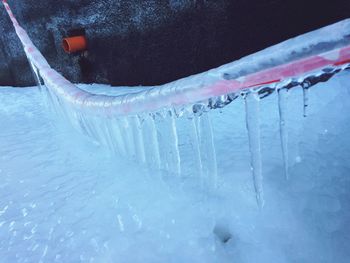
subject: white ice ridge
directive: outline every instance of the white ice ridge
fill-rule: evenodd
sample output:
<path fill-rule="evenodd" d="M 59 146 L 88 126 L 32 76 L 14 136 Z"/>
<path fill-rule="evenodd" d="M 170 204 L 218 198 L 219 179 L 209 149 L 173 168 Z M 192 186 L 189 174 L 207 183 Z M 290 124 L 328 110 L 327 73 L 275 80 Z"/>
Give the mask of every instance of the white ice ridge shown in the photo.
<path fill-rule="evenodd" d="M 27 34 L 18 23 L 6 1 L 2 1 L 14 25 L 16 32 L 22 43 L 28 59 L 42 78 L 49 89 L 74 107 L 93 108 L 92 114 L 108 113 L 114 115 L 125 115 L 156 111 L 170 106 L 179 107 L 214 97 L 236 92 L 247 87 L 256 86 L 269 82 L 297 76 L 311 70 L 333 64 L 341 60 L 340 50 L 350 44 L 350 19 L 345 20 L 284 42 L 239 60 L 205 72 L 162 85 L 153 87 L 137 93 L 114 97 L 93 94 L 83 91 L 68 81 L 52 68 L 34 45 Z M 285 68 L 269 72 L 261 72 L 269 68 L 274 68 L 298 60 L 303 64 L 306 62 L 301 59 L 316 55 L 324 62 L 297 70 L 293 67 L 289 71 Z"/>
<path fill-rule="evenodd" d="M 12 13 L 8 4 L 2 1 L 14 25 L 16 32 L 21 41 L 39 86 L 47 103 L 54 112 L 77 129 L 97 142 L 110 148 L 112 152 L 148 165 L 152 168 L 165 170 L 178 177 L 198 175 L 202 184 L 211 188 L 217 187 L 218 181 L 216 153 L 211 121 L 207 112 L 211 109 L 222 108 L 241 95 L 245 98 L 247 111 L 246 115 L 251 157 L 251 166 L 256 197 L 259 206 L 263 207 L 263 183 L 260 147 L 259 114 L 259 100 L 276 90 L 287 89 L 300 85 L 306 90 L 318 82 L 327 80 L 336 73 L 348 67 L 350 60 L 350 19 L 345 20 L 284 42 L 239 60 L 205 72 L 162 85 L 153 87 L 140 87 L 138 92 L 128 92 L 117 96 L 98 94 L 81 89 L 66 79 L 51 67 L 39 51 L 33 44 L 26 32 L 19 25 Z M 288 178 L 287 135 L 285 129 L 281 134 L 286 174 Z M 283 111 L 281 111 L 281 129 L 284 128 Z M 187 160 L 191 156 L 191 161 Z"/>

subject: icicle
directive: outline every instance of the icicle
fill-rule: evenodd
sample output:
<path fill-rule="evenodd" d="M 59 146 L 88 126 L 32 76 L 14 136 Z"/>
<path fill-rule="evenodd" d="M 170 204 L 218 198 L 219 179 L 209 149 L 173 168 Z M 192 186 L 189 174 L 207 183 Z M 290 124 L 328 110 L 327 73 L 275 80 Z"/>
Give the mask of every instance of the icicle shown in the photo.
<path fill-rule="evenodd" d="M 253 93 L 248 93 L 245 98 L 246 116 L 246 125 L 248 133 L 249 141 L 249 145 L 251 157 L 251 167 L 253 178 L 256 197 L 257 202 L 259 207 L 261 208 L 264 206 L 263 187 L 263 183 L 261 153 L 260 137 L 259 104 L 259 98 L 257 94 Z"/>
<path fill-rule="evenodd" d="M 203 177 L 203 168 L 201 156 L 199 133 L 198 131 L 199 129 L 198 117 L 196 116 L 195 116 L 190 119 L 190 140 L 193 152 L 194 152 L 195 166 L 194 164 L 195 169 L 195 173 L 198 173 L 202 181 Z"/>
<path fill-rule="evenodd" d="M 32 71 L 34 77 L 38 87 L 41 92 L 42 90 L 42 84 L 40 80 L 39 73 L 36 67 L 27 56 L 28 61 L 30 65 L 30 67 Z"/>
<path fill-rule="evenodd" d="M 172 113 L 170 117 L 170 134 L 169 134 L 171 139 L 170 141 L 171 149 L 170 154 L 172 162 L 171 161 L 172 165 L 171 171 L 173 171 L 176 175 L 180 176 L 181 174 L 181 164 L 180 160 L 179 143 L 178 134 L 177 136 L 176 122 L 174 114 Z"/>
<path fill-rule="evenodd" d="M 158 127 L 157 132 L 158 130 L 159 146 L 161 151 L 160 154 L 162 169 L 164 169 L 179 176 L 181 175 L 181 167 L 179 147 L 178 142 L 178 138 L 176 126 L 175 115 L 171 112 L 167 111 L 165 115 L 161 117 Z"/>
<path fill-rule="evenodd" d="M 309 103 L 308 88 L 310 87 L 304 86 L 302 87 L 303 91 L 303 116 L 306 117 L 307 117 L 307 108 Z"/>
<path fill-rule="evenodd" d="M 198 131 L 200 140 L 201 150 L 201 155 L 204 177 L 205 175 L 207 182 L 207 186 L 209 183 L 209 188 L 217 188 L 217 164 L 215 148 L 211 121 L 208 113 L 203 113 L 199 118 L 200 128 Z"/>
<path fill-rule="evenodd" d="M 167 117 L 167 110 L 163 110 L 155 115 L 155 120 L 157 123 L 157 127 L 156 125 L 157 131 L 157 136 L 159 148 L 160 164 L 160 169 L 162 170 L 169 171 L 168 151 L 167 147 L 168 147 L 168 132 L 166 123 Z"/>
<path fill-rule="evenodd" d="M 160 169 L 161 167 L 160 157 L 159 150 L 159 144 L 158 140 L 156 127 L 155 122 L 152 115 L 147 115 L 143 120 L 142 129 L 143 131 L 144 145 L 146 160 L 148 164 L 150 167 Z"/>
<path fill-rule="evenodd" d="M 105 123 L 105 127 L 106 133 L 109 139 L 110 147 L 114 153 L 118 155 L 122 155 L 121 149 L 119 143 L 117 136 L 117 135 L 113 126 L 114 126 L 113 119 L 108 119 Z"/>
<path fill-rule="evenodd" d="M 105 118 L 94 118 L 94 127 L 95 125 L 99 135 L 99 141 L 101 144 L 106 146 L 110 151 L 112 154 L 114 151 L 114 142 L 112 141 L 106 126 L 106 120 L 103 119 Z"/>
<path fill-rule="evenodd" d="M 280 136 L 282 153 L 284 169 L 286 179 L 289 179 L 289 169 L 288 162 L 289 164 L 288 151 L 288 133 L 286 123 L 286 116 L 288 112 L 288 89 L 279 89 L 278 92 L 278 105 L 279 109 L 280 127 Z"/>
<path fill-rule="evenodd" d="M 138 116 L 136 116 L 131 119 L 131 120 L 133 136 L 134 136 L 135 148 L 137 160 L 142 163 L 146 163 L 146 160 L 144 146 L 144 142 L 142 133 L 141 128 L 140 120 Z"/>
<path fill-rule="evenodd" d="M 90 116 L 85 115 L 84 117 L 85 125 L 89 131 L 89 133 L 94 140 L 99 143 L 103 143 L 101 136 L 102 136 L 100 132 L 98 131 L 97 127 L 98 125 L 95 120 L 97 119 L 93 118 Z"/>
<path fill-rule="evenodd" d="M 102 134 L 105 138 L 105 142 L 112 153 L 114 153 L 118 155 L 120 154 L 119 149 L 116 138 L 111 129 L 111 119 L 107 118 L 103 118 L 103 122 L 101 124 L 100 129 L 103 134 Z"/>
<path fill-rule="evenodd" d="M 98 140 L 98 136 L 90 121 L 86 115 L 82 116 L 80 116 L 80 122 L 78 117 L 79 124 L 81 128 L 82 128 L 85 133 L 86 134 L 91 138 L 96 141 Z"/>
<path fill-rule="evenodd" d="M 127 151 L 124 139 L 120 128 L 119 119 L 113 119 L 112 124 L 108 127 L 111 129 L 111 133 L 113 134 L 118 146 L 120 154 L 125 157 L 127 156 Z"/>
<path fill-rule="evenodd" d="M 48 108 L 53 115 L 57 115 L 58 116 L 63 117 L 61 112 L 62 110 L 57 107 L 57 98 L 55 94 L 50 90 L 46 87 L 45 83 L 44 83 L 42 91 L 43 89 L 44 93 L 44 100 Z"/>
<path fill-rule="evenodd" d="M 67 118 L 65 111 L 62 107 L 58 97 L 57 96 L 57 95 L 50 90 L 48 90 L 48 93 L 51 106 L 52 104 L 53 111 L 56 115 L 63 119 L 63 120 Z"/>
<path fill-rule="evenodd" d="M 123 141 L 124 139 L 124 143 L 126 150 L 127 155 L 130 159 L 134 159 L 135 157 L 135 150 L 133 138 L 131 129 L 130 128 L 130 124 L 127 117 L 122 117 L 120 118 L 119 119 L 119 127 L 121 132 L 122 138 Z"/>
<path fill-rule="evenodd" d="M 92 119 L 94 127 L 98 134 L 98 138 L 100 143 L 108 147 L 112 152 L 114 151 L 113 147 L 113 143 L 110 141 L 110 137 L 108 131 L 107 132 L 106 121 L 107 121 L 104 117 L 100 116 L 97 116 Z"/>

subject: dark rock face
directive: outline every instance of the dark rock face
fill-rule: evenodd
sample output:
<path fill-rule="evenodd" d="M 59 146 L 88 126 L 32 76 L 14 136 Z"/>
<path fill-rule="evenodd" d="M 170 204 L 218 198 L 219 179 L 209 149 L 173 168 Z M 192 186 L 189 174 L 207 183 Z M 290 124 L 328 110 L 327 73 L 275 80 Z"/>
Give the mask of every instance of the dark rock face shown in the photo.
<path fill-rule="evenodd" d="M 350 16 L 350 0 L 317 1 L 311 0 L 160 0 L 79 0 L 8 0 L 19 22 L 27 31 L 33 42 L 44 55 L 52 67 L 62 73 L 65 77 L 74 82 L 86 82 L 108 83 L 114 85 L 152 85 L 161 84 L 224 64 L 292 37 L 338 21 Z M 4 8 L 0 5 L 0 85 L 14 85 L 18 86 L 35 85 L 24 53 L 11 25 Z M 88 40 L 88 51 L 85 55 L 79 54 L 65 54 L 61 46 L 62 37 L 73 35 L 77 31 L 84 32 Z"/>

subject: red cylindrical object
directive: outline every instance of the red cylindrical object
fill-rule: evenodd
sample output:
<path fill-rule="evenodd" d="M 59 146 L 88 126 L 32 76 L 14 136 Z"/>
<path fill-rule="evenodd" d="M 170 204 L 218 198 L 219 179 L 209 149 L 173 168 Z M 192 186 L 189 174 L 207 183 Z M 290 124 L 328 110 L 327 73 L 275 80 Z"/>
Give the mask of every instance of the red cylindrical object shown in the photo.
<path fill-rule="evenodd" d="M 70 53 L 86 50 L 87 46 L 87 41 L 85 37 L 86 36 L 76 36 L 72 37 L 68 37 L 63 39 L 62 41 L 62 45 L 65 52 Z"/>

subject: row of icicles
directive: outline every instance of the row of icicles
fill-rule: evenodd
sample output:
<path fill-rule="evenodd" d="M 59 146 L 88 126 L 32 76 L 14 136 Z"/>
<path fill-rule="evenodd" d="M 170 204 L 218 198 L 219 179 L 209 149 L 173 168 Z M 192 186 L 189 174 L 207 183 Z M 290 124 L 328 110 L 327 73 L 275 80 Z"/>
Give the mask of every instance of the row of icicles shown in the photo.
<path fill-rule="evenodd" d="M 280 124 L 280 136 L 285 178 L 289 179 L 288 154 L 288 133 L 285 119 L 288 109 L 288 90 L 298 86 L 303 88 L 304 108 L 304 116 L 307 116 L 308 98 L 308 89 L 317 83 L 326 81 L 335 74 L 350 66 L 329 68 L 314 74 L 266 86 L 244 90 L 239 94 L 230 94 L 210 99 L 204 102 L 197 103 L 176 109 L 162 109 L 156 112 L 130 116 L 120 116 L 104 118 L 100 116 L 94 116 L 76 109 L 58 97 L 46 86 L 35 66 L 31 64 L 35 78 L 49 106 L 53 106 L 54 111 L 69 121 L 78 129 L 86 135 L 98 142 L 109 147 L 112 152 L 138 162 L 147 164 L 150 168 L 164 170 L 179 177 L 185 175 L 198 174 L 202 184 L 212 189 L 217 188 L 218 173 L 212 125 L 208 114 L 209 110 L 224 107 L 240 96 L 244 97 L 246 112 L 246 124 L 249 140 L 251 170 L 257 203 L 261 209 L 264 205 L 260 134 L 259 101 L 274 92 L 278 91 L 278 99 Z M 181 119 L 187 119 L 187 149 L 184 145 L 178 126 Z M 192 160 L 185 160 L 191 155 Z"/>

